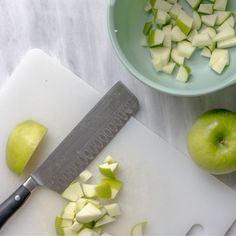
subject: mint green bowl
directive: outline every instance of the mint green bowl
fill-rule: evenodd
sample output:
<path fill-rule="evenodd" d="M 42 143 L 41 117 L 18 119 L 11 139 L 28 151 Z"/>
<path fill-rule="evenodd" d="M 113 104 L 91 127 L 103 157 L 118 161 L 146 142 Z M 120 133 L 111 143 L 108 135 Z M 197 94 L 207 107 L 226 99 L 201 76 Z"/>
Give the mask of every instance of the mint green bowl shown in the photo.
<path fill-rule="evenodd" d="M 197 96 L 210 93 L 222 89 L 236 82 L 236 64 L 234 65 L 236 61 L 236 48 L 230 48 L 231 58 L 231 65 L 226 69 L 222 75 L 218 75 L 210 69 L 208 65 L 209 59 L 200 56 L 200 50 L 196 51 L 190 60 L 187 60 L 186 64 L 191 68 L 191 79 L 186 83 L 182 83 L 175 80 L 177 69 L 173 75 L 168 75 L 159 72 L 157 73 L 153 67 L 151 62 L 149 53 L 147 49 L 139 45 L 142 38 L 142 30 L 145 23 L 149 18 L 149 14 L 145 13 L 143 9 L 146 3 L 146 0 L 110 0 L 108 10 L 108 27 L 111 40 L 116 51 L 120 59 L 123 63 L 134 76 L 147 85 L 160 91 L 174 95 L 181 96 Z M 228 8 L 235 13 L 236 11 L 236 0 L 230 0 L 228 3 Z M 190 14 L 191 10 L 185 0 L 180 0 L 180 2 Z"/>

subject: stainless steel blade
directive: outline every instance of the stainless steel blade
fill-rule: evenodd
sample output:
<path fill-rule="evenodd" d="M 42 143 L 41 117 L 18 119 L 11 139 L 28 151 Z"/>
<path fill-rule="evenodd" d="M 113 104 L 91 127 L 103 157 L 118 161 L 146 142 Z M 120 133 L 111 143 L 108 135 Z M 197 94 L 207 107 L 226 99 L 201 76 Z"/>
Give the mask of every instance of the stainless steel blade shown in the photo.
<path fill-rule="evenodd" d="M 61 194 L 65 189 L 95 158 L 125 124 L 131 116 L 137 112 L 139 106 L 137 98 L 120 82 L 118 82 L 111 88 L 97 104 L 82 120 L 50 155 L 47 159 L 31 176 L 38 184 L 43 185 Z"/>

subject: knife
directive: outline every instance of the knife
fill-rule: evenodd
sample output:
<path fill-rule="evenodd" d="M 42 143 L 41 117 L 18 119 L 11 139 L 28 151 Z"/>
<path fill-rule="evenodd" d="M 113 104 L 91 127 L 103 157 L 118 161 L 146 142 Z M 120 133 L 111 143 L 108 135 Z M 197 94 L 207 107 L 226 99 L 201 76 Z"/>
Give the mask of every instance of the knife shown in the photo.
<path fill-rule="evenodd" d="M 4 225 L 9 218 L 21 207 L 28 198 L 34 189 L 39 186 L 44 186 L 60 194 L 65 190 L 76 177 L 88 166 L 119 131 L 125 124 L 131 116 L 135 115 L 139 107 L 138 99 L 120 82 L 117 82 L 101 99 L 93 108 L 76 126 L 60 144 L 56 148 L 36 171 L 32 173 L 28 179 L 8 198 L 0 205 L 0 228 Z"/>

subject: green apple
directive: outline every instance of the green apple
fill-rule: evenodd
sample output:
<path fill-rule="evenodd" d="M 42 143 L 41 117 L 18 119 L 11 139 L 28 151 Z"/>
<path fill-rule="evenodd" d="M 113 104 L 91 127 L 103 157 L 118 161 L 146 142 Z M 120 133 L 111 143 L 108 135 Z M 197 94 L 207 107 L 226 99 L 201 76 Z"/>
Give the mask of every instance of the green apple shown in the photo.
<path fill-rule="evenodd" d="M 205 113 L 199 117 L 199 119 L 193 125 L 189 132 L 188 137 L 188 150 L 193 160 L 201 167 L 207 170 L 213 174 L 224 174 L 232 172 L 236 170 L 236 113 L 228 110 L 222 109 L 216 109 Z"/>
<path fill-rule="evenodd" d="M 9 168 L 11 170 L 15 173 L 19 175 L 22 173 L 28 162 L 34 153 L 39 144 L 45 135 L 47 131 L 47 128 L 35 121 L 29 120 L 28 120 L 16 126 L 12 131 L 8 139 L 6 150 L 6 161 Z"/>

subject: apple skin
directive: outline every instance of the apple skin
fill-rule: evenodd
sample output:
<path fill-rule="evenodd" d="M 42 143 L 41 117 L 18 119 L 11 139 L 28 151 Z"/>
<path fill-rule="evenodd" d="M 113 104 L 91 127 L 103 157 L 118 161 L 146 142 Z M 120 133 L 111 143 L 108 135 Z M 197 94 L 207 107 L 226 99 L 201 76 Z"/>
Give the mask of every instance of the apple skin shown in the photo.
<path fill-rule="evenodd" d="M 236 170 L 236 113 L 228 110 L 222 109 L 214 109 L 203 114 L 199 118 L 193 125 L 189 132 L 187 140 L 188 149 L 189 153 L 193 160 L 201 167 L 213 174 L 225 174 L 230 173 Z"/>
<path fill-rule="evenodd" d="M 9 137 L 7 142 L 6 153 L 6 161 L 9 168 L 12 171 L 18 175 L 20 175 L 23 171 L 25 167 L 35 151 L 41 141 L 47 132 L 47 128 L 35 121 L 29 120 L 27 120 L 17 125 L 12 131 Z"/>

